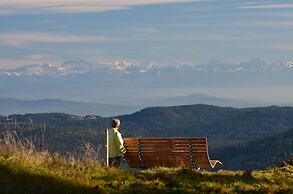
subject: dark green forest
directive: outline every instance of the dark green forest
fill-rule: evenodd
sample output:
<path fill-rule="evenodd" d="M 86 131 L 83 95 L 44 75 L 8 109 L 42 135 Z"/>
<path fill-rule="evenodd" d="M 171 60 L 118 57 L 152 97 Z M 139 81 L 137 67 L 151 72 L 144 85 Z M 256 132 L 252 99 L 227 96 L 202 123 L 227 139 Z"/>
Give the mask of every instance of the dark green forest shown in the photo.
<path fill-rule="evenodd" d="M 209 146 L 209 151 L 211 159 L 218 159 L 224 162 L 222 168 L 229 169 L 261 169 L 279 165 L 293 154 L 293 107 L 277 107 L 277 106 L 254 108 L 245 108 L 241 109 L 228 107 L 221 107 L 206 105 L 183 105 L 185 106 L 161 107 L 157 107 L 147 108 L 130 115 L 125 115 L 117 116 L 122 120 L 121 132 L 124 137 L 199 137 L 203 136 L 208 138 Z M 52 152 L 70 153 L 78 153 L 82 152 L 82 142 L 89 142 L 96 146 L 98 151 L 102 154 L 103 150 L 104 129 L 110 127 L 111 119 L 93 115 L 89 116 L 79 116 L 60 113 L 43 113 L 39 114 L 11 115 L 8 117 L 1 117 L 0 127 L 2 132 L 6 130 L 16 130 L 20 136 L 24 136 L 32 140 L 42 149 L 48 149 Z"/>

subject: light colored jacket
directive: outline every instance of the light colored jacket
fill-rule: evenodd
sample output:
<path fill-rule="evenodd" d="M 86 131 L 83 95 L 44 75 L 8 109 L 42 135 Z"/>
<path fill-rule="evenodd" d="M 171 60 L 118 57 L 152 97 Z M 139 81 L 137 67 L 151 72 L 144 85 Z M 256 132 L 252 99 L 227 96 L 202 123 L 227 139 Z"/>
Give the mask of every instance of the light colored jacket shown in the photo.
<path fill-rule="evenodd" d="M 123 156 L 126 152 L 126 150 L 124 146 L 124 142 L 122 138 L 121 134 L 118 130 L 118 128 L 112 128 L 110 129 L 109 130 L 109 158 L 113 158 Z"/>

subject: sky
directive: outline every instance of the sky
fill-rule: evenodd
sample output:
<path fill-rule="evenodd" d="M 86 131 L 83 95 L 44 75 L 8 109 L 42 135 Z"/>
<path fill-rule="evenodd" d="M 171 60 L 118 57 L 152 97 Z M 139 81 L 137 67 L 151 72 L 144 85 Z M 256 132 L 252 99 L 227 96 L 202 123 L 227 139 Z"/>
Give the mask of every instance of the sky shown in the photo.
<path fill-rule="evenodd" d="M 236 63 L 257 58 L 261 58 L 273 61 L 286 60 L 292 60 L 293 44 L 293 0 L 259 0 L 255 1 L 233 0 L 106 0 L 0 0 L 0 68 L 13 68 L 29 64 L 50 63 L 57 64 L 67 60 L 84 60 L 94 63 L 111 60 L 154 61 L 160 63 L 181 63 L 202 64 L 213 60 Z"/>

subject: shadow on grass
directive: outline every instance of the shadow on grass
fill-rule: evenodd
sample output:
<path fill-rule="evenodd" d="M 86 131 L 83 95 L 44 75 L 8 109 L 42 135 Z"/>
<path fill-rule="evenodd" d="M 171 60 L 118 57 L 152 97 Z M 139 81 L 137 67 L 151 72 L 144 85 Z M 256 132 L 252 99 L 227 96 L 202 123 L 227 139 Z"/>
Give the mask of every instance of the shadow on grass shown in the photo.
<path fill-rule="evenodd" d="M 249 188 L 249 190 L 242 190 L 242 188 L 236 188 L 230 185 L 236 184 L 247 185 L 254 185 L 269 184 L 270 181 L 266 179 L 260 179 L 254 178 L 250 172 L 246 172 L 237 174 L 203 173 L 184 169 L 176 171 L 170 170 L 171 171 L 162 170 L 157 170 L 153 172 L 147 171 L 141 171 L 130 173 L 121 174 L 122 171 L 116 174 L 107 174 L 104 176 L 97 178 L 109 183 L 107 186 L 110 190 L 115 191 L 121 193 L 137 193 L 141 194 L 146 193 L 146 194 L 159 193 L 173 193 L 171 194 L 180 193 L 231 193 L 229 192 L 238 193 L 266 193 L 269 191 L 265 189 L 261 190 L 254 188 Z M 114 185 L 112 184 L 114 183 L 109 180 L 114 180 L 118 183 Z"/>
<path fill-rule="evenodd" d="M 74 184 L 55 177 L 43 175 L 33 174 L 22 169 L 13 169 L 6 166 L 0 165 L 0 193 L 7 194 L 62 194 L 94 194 L 103 193 L 97 188 L 91 188 L 80 185 Z"/>
<path fill-rule="evenodd" d="M 203 182 L 207 182 L 211 181 L 216 182 L 222 184 L 229 184 L 235 182 L 242 182 L 247 184 L 256 183 L 268 183 L 269 181 L 265 179 L 257 179 L 255 178 L 249 173 L 244 172 L 243 174 L 220 174 L 216 173 L 210 174 L 205 174 L 198 172 L 186 169 L 182 169 L 177 171 L 173 173 L 167 173 L 163 171 L 161 173 L 160 171 L 154 174 L 150 173 L 138 173 L 135 175 L 137 179 L 138 178 L 146 180 L 152 180 L 159 179 L 165 182 L 172 183 L 175 185 L 179 183 L 178 180 L 186 182 L 196 182 L 198 183 Z"/>

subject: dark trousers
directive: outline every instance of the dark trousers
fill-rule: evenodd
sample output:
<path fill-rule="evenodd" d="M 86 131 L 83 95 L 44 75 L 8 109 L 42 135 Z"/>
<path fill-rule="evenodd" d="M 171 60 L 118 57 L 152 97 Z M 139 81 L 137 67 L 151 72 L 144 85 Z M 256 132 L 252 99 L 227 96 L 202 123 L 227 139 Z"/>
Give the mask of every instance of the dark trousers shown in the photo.
<path fill-rule="evenodd" d="M 120 167 L 122 157 L 117 157 L 113 158 L 109 158 L 109 166 L 112 167 Z"/>

